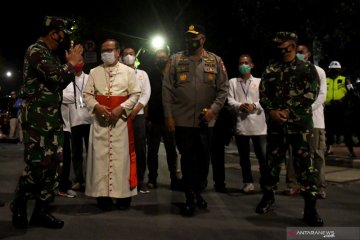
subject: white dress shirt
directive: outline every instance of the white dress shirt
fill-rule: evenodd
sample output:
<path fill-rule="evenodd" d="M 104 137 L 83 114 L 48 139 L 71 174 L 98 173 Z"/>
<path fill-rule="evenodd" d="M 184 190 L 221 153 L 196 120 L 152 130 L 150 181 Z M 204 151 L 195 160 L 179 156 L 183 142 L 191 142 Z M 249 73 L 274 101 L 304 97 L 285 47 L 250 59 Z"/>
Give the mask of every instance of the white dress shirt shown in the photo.
<path fill-rule="evenodd" d="M 139 69 L 135 69 L 136 79 L 138 81 L 140 81 L 141 93 L 138 103 L 140 103 L 145 107 L 147 104 L 149 100 L 151 93 L 151 88 L 149 79 L 148 74 L 144 71 Z M 144 114 L 144 108 L 142 108 L 138 113 L 138 115 L 143 114 Z"/>
<path fill-rule="evenodd" d="M 314 103 L 312 104 L 312 108 L 313 118 L 312 116 L 314 128 L 318 128 L 323 129 L 325 128 L 324 115 L 324 106 L 323 106 L 326 99 L 327 91 L 327 83 L 325 71 L 322 68 L 315 65 L 317 71 L 320 79 L 320 88 L 318 96 Z"/>
<path fill-rule="evenodd" d="M 85 104 L 83 94 L 86 84 L 88 80 L 88 75 L 84 73 L 83 73 L 78 77 L 77 75 L 75 78 L 75 86 L 73 82 L 71 82 L 63 91 L 63 104 L 67 104 L 69 108 L 70 112 L 70 114 L 69 118 L 71 127 L 72 127 L 84 124 L 91 124 L 91 118 L 87 108 L 81 103 Z M 76 88 L 76 106 L 75 104 L 74 91 Z"/>
<path fill-rule="evenodd" d="M 236 115 L 237 118 L 236 123 L 236 135 L 244 135 L 248 136 L 259 135 L 267 135 L 267 126 L 265 120 L 265 116 L 264 111 L 261 106 L 259 102 L 259 87 L 261 79 L 251 76 L 246 82 L 241 78 L 233 78 L 229 80 L 229 86 L 228 103 Z M 250 113 L 241 112 L 238 108 L 244 103 L 256 104 L 256 109 Z"/>

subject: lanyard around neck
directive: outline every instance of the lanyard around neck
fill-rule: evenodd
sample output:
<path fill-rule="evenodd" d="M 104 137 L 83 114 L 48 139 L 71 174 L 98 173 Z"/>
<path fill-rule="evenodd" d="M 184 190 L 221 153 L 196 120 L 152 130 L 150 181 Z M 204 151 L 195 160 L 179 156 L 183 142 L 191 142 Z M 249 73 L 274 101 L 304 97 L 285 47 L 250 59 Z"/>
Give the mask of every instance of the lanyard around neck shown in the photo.
<path fill-rule="evenodd" d="M 81 90 L 76 83 L 76 80 L 74 83 L 76 87 L 80 92 L 82 94 L 83 93 L 84 83 L 84 77 L 86 76 L 83 76 L 82 79 L 82 83 Z"/>
<path fill-rule="evenodd" d="M 247 101 L 247 98 L 249 91 L 251 83 L 251 79 L 247 79 L 249 80 L 245 81 L 245 89 L 244 87 L 244 83 L 243 85 L 244 80 L 242 81 L 240 81 L 240 85 L 245 96 L 245 97 Z M 249 84 L 246 83 L 249 82 Z"/>

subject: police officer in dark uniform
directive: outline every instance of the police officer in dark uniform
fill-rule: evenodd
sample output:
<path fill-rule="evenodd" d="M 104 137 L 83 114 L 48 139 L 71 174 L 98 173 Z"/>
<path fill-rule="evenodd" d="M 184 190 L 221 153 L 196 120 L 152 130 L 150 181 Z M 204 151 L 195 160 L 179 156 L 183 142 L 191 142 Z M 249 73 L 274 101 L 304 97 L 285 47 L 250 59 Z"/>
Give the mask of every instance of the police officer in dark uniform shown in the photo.
<path fill-rule="evenodd" d="M 186 35 L 186 50 L 175 54 L 170 57 L 164 75 L 163 90 L 162 94 L 163 98 L 164 113 L 167 127 L 170 131 L 175 132 L 176 143 L 181 155 L 181 166 L 186 202 L 182 212 L 186 215 L 193 215 L 195 210 L 195 206 L 201 209 L 207 208 L 207 204 L 201 195 L 207 184 L 207 178 L 209 169 L 211 141 L 212 132 L 216 116 L 223 106 L 228 94 L 228 80 L 226 71 L 222 59 L 213 53 L 209 52 L 204 49 L 204 45 L 206 38 L 204 29 L 201 25 L 189 25 Z"/>
<path fill-rule="evenodd" d="M 309 143 L 311 137 L 310 131 L 313 127 L 311 104 L 315 101 L 319 91 L 320 81 L 315 67 L 311 63 L 298 60 L 296 56 L 296 43 L 297 37 L 295 33 L 287 32 L 278 32 L 274 41 L 279 54 L 278 59 L 268 66 L 263 74 L 260 89 L 260 102 L 267 115 L 268 134 L 267 145 L 267 160 L 270 166 L 270 172 L 266 174 L 264 183 L 263 196 L 256 208 L 256 212 L 260 214 L 265 213 L 269 211 L 274 202 L 274 189 L 279 180 L 281 165 L 286 156 L 286 152 L 289 144 L 292 148 L 292 156 L 298 181 L 301 185 L 302 194 L 305 201 L 304 216 L 303 221 L 310 226 L 323 226 L 323 221 L 316 211 L 316 204 L 318 192 L 316 184 L 318 173 L 312 165 Z"/>
<path fill-rule="evenodd" d="M 25 55 L 23 75 L 24 80 L 23 89 L 23 100 L 21 112 L 22 127 L 24 132 L 24 158 L 26 166 L 19 180 L 15 194 L 15 199 L 11 202 L 12 218 L 12 222 L 15 227 L 20 228 L 26 228 L 28 225 L 27 212 L 27 200 L 35 198 L 36 202 L 29 224 L 33 226 L 40 226 L 50 228 L 62 228 L 65 223 L 61 220 L 56 218 L 48 212 L 47 206 L 53 201 L 55 196 L 54 191 L 57 184 L 58 175 L 61 168 L 63 136 L 61 114 L 60 108 L 62 100 L 62 90 L 74 79 L 75 67 L 81 62 L 83 49 L 81 45 L 77 45 L 66 53 L 67 64 L 61 64 L 59 57 L 53 53 L 64 40 L 65 34 L 71 33 L 68 29 L 67 20 L 55 17 L 45 17 L 41 36 L 37 41 L 28 48 Z"/>

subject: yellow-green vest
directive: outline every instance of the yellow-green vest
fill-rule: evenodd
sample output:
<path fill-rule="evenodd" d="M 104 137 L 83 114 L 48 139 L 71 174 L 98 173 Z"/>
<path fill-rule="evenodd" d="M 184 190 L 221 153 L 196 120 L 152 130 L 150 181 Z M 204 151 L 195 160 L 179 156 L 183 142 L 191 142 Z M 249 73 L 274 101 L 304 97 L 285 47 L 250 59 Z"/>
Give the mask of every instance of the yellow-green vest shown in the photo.
<path fill-rule="evenodd" d="M 339 76 L 335 79 L 327 78 L 327 94 L 325 104 L 329 104 L 331 100 L 341 100 L 345 95 L 347 91 L 346 88 L 345 84 L 346 78 L 343 76 Z"/>

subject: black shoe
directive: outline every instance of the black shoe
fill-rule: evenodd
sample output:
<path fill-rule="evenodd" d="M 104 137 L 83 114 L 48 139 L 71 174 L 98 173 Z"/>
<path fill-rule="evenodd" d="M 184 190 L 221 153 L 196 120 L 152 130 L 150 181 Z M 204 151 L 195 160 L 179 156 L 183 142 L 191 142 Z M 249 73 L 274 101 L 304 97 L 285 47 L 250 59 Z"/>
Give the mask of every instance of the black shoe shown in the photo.
<path fill-rule="evenodd" d="M 30 220 L 29 225 L 33 226 L 46 227 L 44 228 L 58 229 L 62 228 L 64 225 L 64 221 L 61 220 L 55 217 L 47 211 L 47 205 L 49 204 L 40 200 L 37 200 L 34 209 L 33 213 Z"/>
<path fill-rule="evenodd" d="M 157 183 L 155 182 L 150 182 L 150 181 L 145 185 L 150 189 L 156 189 L 157 187 Z"/>
<path fill-rule="evenodd" d="M 272 192 L 268 192 L 264 193 L 264 194 L 261 200 L 257 206 L 256 209 L 256 213 L 261 214 L 267 213 L 271 208 L 275 201 L 274 197 L 274 193 L 271 191 Z"/>
<path fill-rule="evenodd" d="M 12 223 L 15 228 L 23 229 L 27 228 L 28 224 L 27 214 L 27 210 L 26 201 L 24 200 L 15 200 L 10 204 L 10 208 L 12 212 Z"/>
<path fill-rule="evenodd" d="M 186 216 L 193 216 L 195 212 L 195 205 L 194 201 L 191 201 L 187 200 L 182 210 L 182 214 Z"/>
<path fill-rule="evenodd" d="M 183 191 L 184 189 L 182 183 L 182 181 L 180 179 L 176 178 L 175 178 L 171 180 L 170 189 L 173 191 Z"/>
<path fill-rule="evenodd" d="M 130 207 L 132 198 L 130 197 L 126 198 L 120 198 L 116 199 L 116 208 L 119 210 L 128 210 Z"/>
<path fill-rule="evenodd" d="M 112 209 L 113 203 L 111 198 L 109 197 L 97 197 L 97 207 L 103 211 L 110 211 Z"/>
<path fill-rule="evenodd" d="M 47 212 L 43 212 L 41 213 L 35 213 L 30 220 L 29 224 L 32 226 L 39 226 L 54 229 L 58 229 L 63 228 L 65 222 L 55 217 L 51 214 Z"/>
<path fill-rule="evenodd" d="M 196 194 L 196 203 L 198 208 L 201 209 L 206 209 L 207 207 L 207 203 L 200 194 Z"/>
<path fill-rule="evenodd" d="M 150 192 L 146 186 L 142 181 L 141 183 L 139 183 L 137 188 L 139 193 L 143 193 L 143 194 L 147 193 L 151 193 Z"/>
<path fill-rule="evenodd" d="M 308 226 L 315 227 L 320 227 L 324 225 L 323 219 L 320 217 L 315 208 L 311 210 L 304 210 L 304 213 L 303 220 Z"/>
<path fill-rule="evenodd" d="M 216 183 L 214 186 L 215 191 L 221 193 L 227 193 L 227 189 L 225 185 L 226 184 L 217 185 Z"/>

